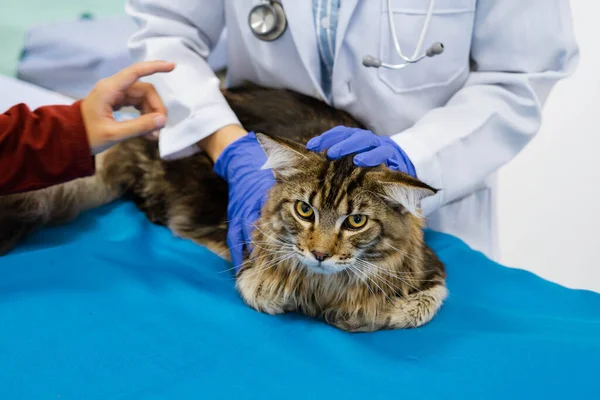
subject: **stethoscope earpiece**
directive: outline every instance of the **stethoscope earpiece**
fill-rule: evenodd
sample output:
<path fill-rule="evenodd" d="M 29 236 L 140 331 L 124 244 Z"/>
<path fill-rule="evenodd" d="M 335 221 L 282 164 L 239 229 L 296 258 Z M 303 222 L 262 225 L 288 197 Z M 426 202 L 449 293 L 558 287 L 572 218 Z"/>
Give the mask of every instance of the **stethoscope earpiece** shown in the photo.
<path fill-rule="evenodd" d="M 433 57 L 443 53 L 444 47 L 442 43 L 436 42 L 429 48 L 427 50 L 424 55 L 413 61 L 409 61 L 401 64 L 388 64 L 384 63 L 379 59 L 375 57 L 370 55 L 364 56 L 362 62 L 363 66 L 368 67 L 379 68 L 381 67 L 391 69 L 401 69 L 411 64 L 420 60 L 425 57 Z"/>
<path fill-rule="evenodd" d="M 440 42 L 435 42 L 428 50 L 427 48 L 426 55 L 428 57 L 432 57 L 443 53 L 444 49 L 444 45 Z"/>
<path fill-rule="evenodd" d="M 369 55 L 363 57 L 363 66 L 368 67 L 394 69 L 402 69 L 409 65 L 417 62 L 426 57 L 433 57 L 442 54 L 444 50 L 444 45 L 440 42 L 435 43 L 422 54 L 423 44 L 433 13 L 433 9 L 435 4 L 435 0 L 429 0 L 429 5 L 414 53 L 409 57 L 403 54 L 400 44 L 398 41 L 396 31 L 392 9 L 391 0 L 387 0 L 387 8 L 389 28 L 392 36 L 394 46 L 397 53 L 404 62 L 400 64 L 391 64 L 385 63 L 373 56 Z"/>
<path fill-rule="evenodd" d="M 373 56 L 368 55 L 363 57 L 362 64 L 366 67 L 372 67 L 377 68 L 381 67 L 382 64 L 381 60 L 378 59 Z"/>

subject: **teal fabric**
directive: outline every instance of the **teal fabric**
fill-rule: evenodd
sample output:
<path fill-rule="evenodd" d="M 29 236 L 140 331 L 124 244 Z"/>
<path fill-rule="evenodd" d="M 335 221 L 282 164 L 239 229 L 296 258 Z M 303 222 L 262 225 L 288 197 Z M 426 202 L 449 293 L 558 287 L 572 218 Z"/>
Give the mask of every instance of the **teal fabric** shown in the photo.
<path fill-rule="evenodd" d="M 3 0 L 0 6 L 0 74 L 15 76 L 17 64 L 21 53 L 27 32 L 36 25 L 41 24 L 75 19 L 85 14 L 92 16 L 116 16 L 125 14 L 123 0 L 57 0 L 53 1 L 41 0 Z"/>
<path fill-rule="evenodd" d="M 254 311 L 243 304 L 235 290 L 230 264 L 191 242 L 173 237 L 167 229 L 153 225 L 130 203 L 120 202 L 85 214 L 69 225 L 42 230 L 0 261 L 0 399 L 147 399 L 372 399 L 451 399 L 600 398 L 597 376 L 600 365 L 600 295 L 591 292 L 571 290 L 543 280 L 530 273 L 497 265 L 455 238 L 427 231 L 427 240 L 448 266 L 450 297 L 438 316 L 429 324 L 418 329 L 352 335 L 300 315 L 268 316 Z"/>

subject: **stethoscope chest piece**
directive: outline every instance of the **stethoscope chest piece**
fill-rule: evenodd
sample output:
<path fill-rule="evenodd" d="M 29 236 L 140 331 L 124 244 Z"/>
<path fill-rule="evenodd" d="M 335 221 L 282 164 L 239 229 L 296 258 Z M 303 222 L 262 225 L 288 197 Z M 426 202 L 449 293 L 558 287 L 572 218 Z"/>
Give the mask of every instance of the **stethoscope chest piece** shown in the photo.
<path fill-rule="evenodd" d="M 265 41 L 273 41 L 277 39 L 283 34 L 287 27 L 287 22 L 282 5 L 276 1 L 266 1 L 253 7 L 250 12 L 248 18 L 248 23 L 251 30 L 256 37 Z"/>

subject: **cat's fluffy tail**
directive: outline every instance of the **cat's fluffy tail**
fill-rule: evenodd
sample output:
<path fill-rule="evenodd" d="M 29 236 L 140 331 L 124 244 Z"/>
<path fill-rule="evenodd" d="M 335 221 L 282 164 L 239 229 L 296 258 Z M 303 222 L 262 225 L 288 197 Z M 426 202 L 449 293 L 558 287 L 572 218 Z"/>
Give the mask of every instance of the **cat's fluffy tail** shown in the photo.
<path fill-rule="evenodd" d="M 0 196 L 0 255 L 7 253 L 31 232 L 44 225 L 57 224 L 71 220 L 83 211 L 94 208 L 112 201 L 119 197 L 123 188 L 116 185 L 107 183 L 102 170 L 104 155 L 97 155 L 96 160 L 96 175 L 89 177 L 77 179 L 66 183 L 35 191 L 19 194 Z"/>

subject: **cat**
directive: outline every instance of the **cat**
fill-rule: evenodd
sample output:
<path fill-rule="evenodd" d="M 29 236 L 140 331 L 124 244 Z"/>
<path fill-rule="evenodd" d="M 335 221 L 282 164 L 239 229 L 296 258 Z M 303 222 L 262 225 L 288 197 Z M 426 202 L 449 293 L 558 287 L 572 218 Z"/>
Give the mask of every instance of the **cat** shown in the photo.
<path fill-rule="evenodd" d="M 337 125 L 363 127 L 348 114 L 330 107 L 318 100 L 285 90 L 246 87 L 222 91 L 246 130 L 255 132 L 276 178 L 253 234 L 254 248 L 236 274 L 236 287 L 246 303 L 258 311 L 270 314 L 298 312 L 317 318 L 346 331 L 361 332 L 422 326 L 433 318 L 447 296 L 445 268 L 434 252 L 425 244 L 423 232 L 424 221 L 419 212 L 419 201 L 437 190 L 410 176 L 381 166 L 370 168 L 354 167 L 351 155 L 332 161 L 323 154 L 307 151 L 304 145 L 310 139 Z M 0 197 L 0 254 L 6 253 L 31 232 L 44 225 L 66 222 L 85 210 L 97 207 L 124 196 L 131 198 L 153 223 L 167 226 L 175 235 L 192 240 L 227 258 L 227 184 L 213 172 L 213 163 L 204 152 L 183 159 L 167 161 L 160 158 L 156 142 L 137 137 L 121 143 L 96 156 L 96 175 L 34 192 Z"/>

